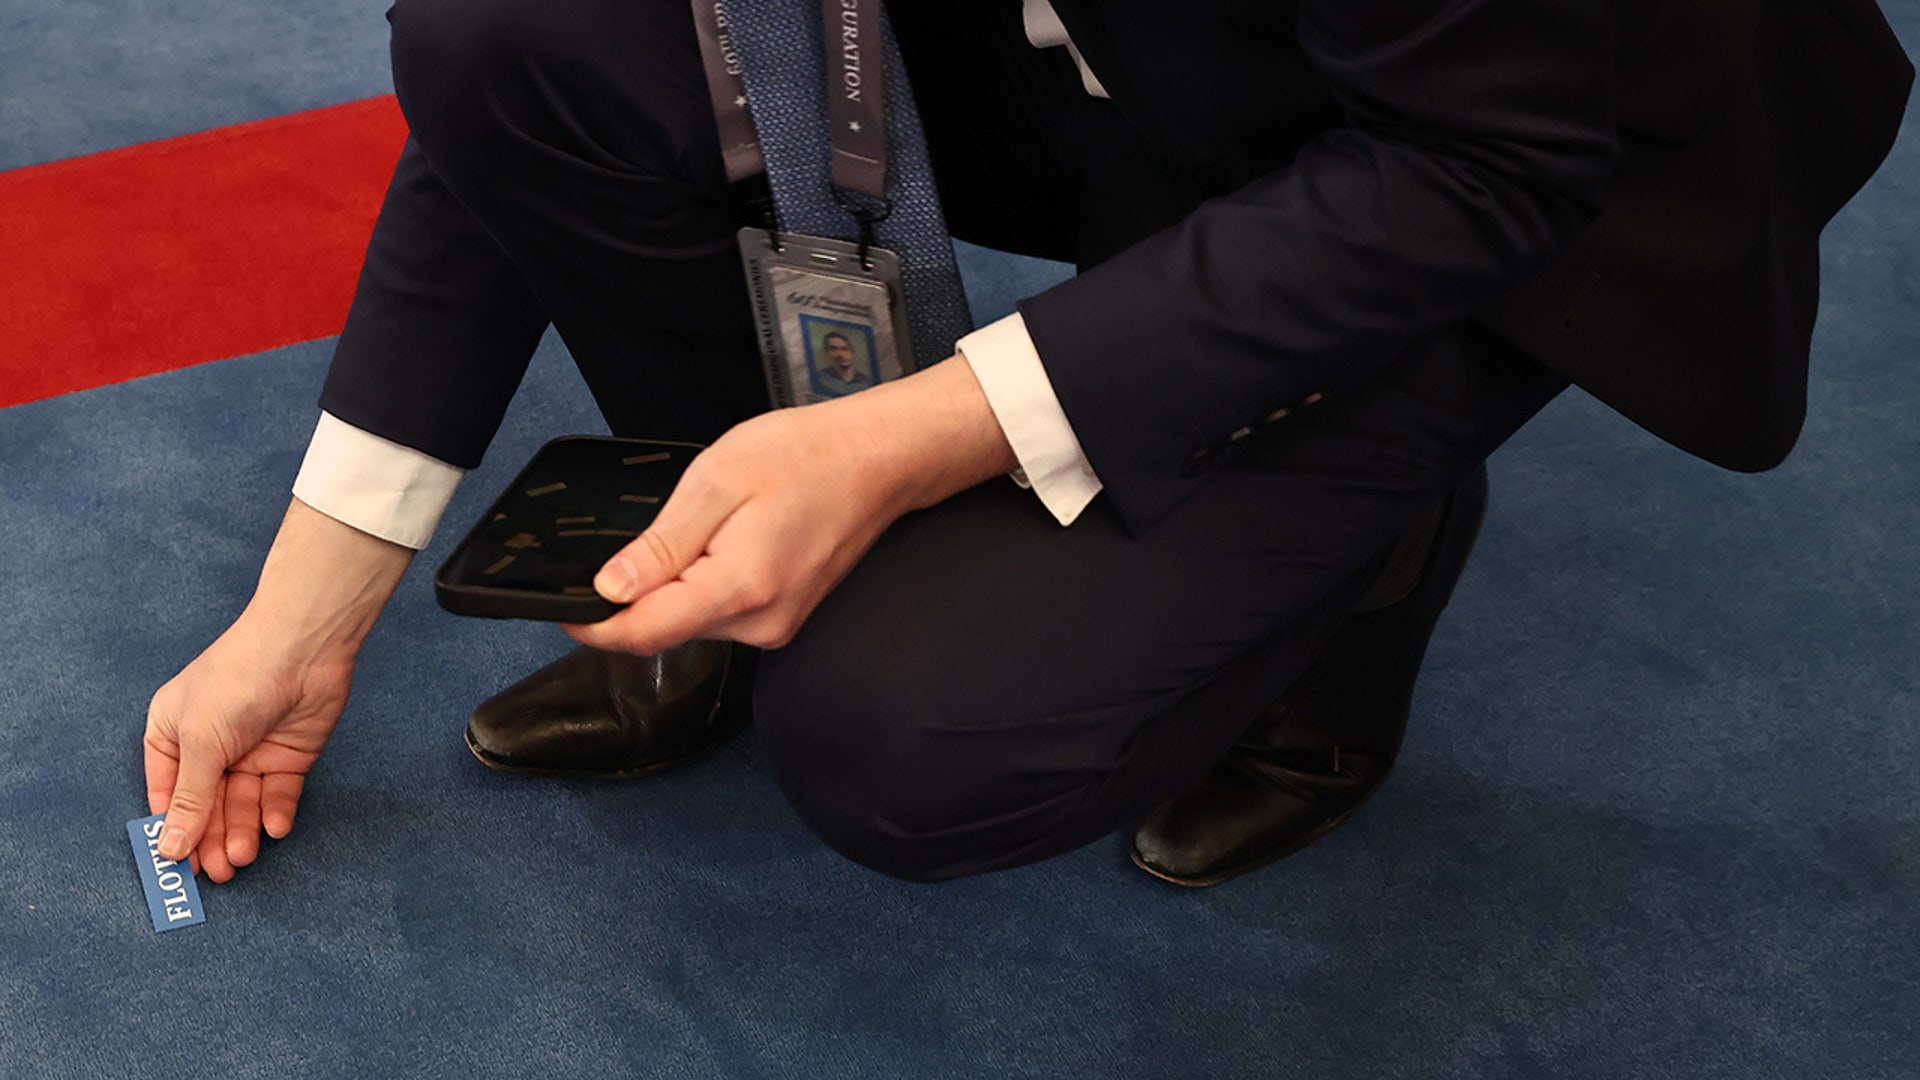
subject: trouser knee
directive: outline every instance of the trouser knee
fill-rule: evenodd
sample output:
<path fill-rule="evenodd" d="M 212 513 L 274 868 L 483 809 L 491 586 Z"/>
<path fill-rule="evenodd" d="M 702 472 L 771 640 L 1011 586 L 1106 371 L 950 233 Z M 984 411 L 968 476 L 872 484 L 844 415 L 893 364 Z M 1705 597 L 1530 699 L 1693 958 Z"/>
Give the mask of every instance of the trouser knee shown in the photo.
<path fill-rule="evenodd" d="M 754 695 L 755 727 L 775 778 L 798 815 L 824 842 L 849 859 L 889 876 L 916 882 L 937 882 L 1011 866 L 1036 859 L 1081 795 L 1081 784 L 1070 776 L 1022 773 L 1031 763 L 1005 757 L 944 715 L 946 704 L 920 691 L 910 673 L 865 671 L 859 664 L 822 662 L 822 656 L 794 654 L 791 647 L 763 659 Z"/>

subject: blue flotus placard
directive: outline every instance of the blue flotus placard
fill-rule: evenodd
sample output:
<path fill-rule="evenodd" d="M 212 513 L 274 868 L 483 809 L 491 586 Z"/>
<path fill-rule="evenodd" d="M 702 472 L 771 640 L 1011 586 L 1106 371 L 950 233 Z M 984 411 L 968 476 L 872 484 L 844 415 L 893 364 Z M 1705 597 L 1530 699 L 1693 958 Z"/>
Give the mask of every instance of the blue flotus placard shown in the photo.
<path fill-rule="evenodd" d="M 193 874 L 188 864 L 165 859 L 157 850 L 165 818 L 163 814 L 127 822 L 127 830 L 141 878 L 155 932 L 161 932 L 205 922 L 205 913 Z"/>

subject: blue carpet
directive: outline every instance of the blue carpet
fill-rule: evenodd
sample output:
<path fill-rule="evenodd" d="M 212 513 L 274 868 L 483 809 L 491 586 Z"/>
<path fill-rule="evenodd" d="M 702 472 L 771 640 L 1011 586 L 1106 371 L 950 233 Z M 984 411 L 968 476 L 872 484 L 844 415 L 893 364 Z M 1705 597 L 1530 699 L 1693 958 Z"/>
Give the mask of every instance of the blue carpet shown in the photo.
<path fill-rule="evenodd" d="M 0 169 L 19 167 L 392 92 L 382 14 L 390 0 L 60 0 L 11 0 L 0 7 Z"/>
<path fill-rule="evenodd" d="M 156 937 L 149 928 L 121 823 L 144 812 L 137 737 L 150 693 L 220 631 L 245 602 L 302 451 L 329 345 L 323 341 L 0 411 L 0 546 L 16 568 L 0 584 L 0 900 L 0 1076 L 361 1075 L 743 1077 L 1914 1077 L 1920 1068 L 1920 424 L 1920 140 L 1910 130 L 1882 175 L 1830 230 L 1809 429 L 1791 461 L 1765 476 L 1729 475 L 1669 450 L 1578 394 L 1560 400 L 1493 460 L 1494 504 L 1481 549 L 1433 646 L 1404 763 L 1374 804 L 1333 838 L 1253 878 L 1197 894 L 1168 889 L 1126 867 L 1118 837 L 1038 867 L 936 887 L 904 886 L 825 852 L 782 804 L 749 735 L 700 768 L 640 783 L 603 785 L 500 778 L 475 764 L 457 736 L 472 703 L 569 644 L 549 627 L 458 619 L 437 612 L 426 576 L 519 462 L 550 434 L 599 428 L 561 350 L 545 348 L 486 465 L 472 477 L 367 647 L 348 718 L 308 790 L 297 830 L 230 885 L 205 887 L 208 925 Z M 111 129 L 107 95 L 81 103 L 41 142 L 15 112 L 0 113 L 4 153 L 61 157 Z M 307 14 L 122 3 L 73 6 L 163 24 L 176 17 L 213 35 Z M 966 251 L 963 264 L 983 315 L 1056 270 Z M 0 17 L 0 103 L 34 80 L 17 72 L 20 16 Z M 1920 40 L 1920 0 L 1886 5 L 1908 43 Z M 225 37 L 176 62 L 245 51 Z M 155 109 L 176 117 L 220 112 L 206 101 Z M 319 82 L 274 92 L 325 104 Z"/>

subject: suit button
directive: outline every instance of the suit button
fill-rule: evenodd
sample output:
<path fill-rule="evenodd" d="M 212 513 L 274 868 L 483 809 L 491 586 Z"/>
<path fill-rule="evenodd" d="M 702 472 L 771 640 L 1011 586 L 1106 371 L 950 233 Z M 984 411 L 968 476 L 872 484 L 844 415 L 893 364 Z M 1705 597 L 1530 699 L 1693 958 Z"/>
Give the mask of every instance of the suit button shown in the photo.
<path fill-rule="evenodd" d="M 1263 423 L 1270 423 L 1285 418 L 1291 414 L 1292 410 L 1283 406 L 1274 410 L 1265 417 Z"/>
<path fill-rule="evenodd" d="M 1205 470 L 1219 452 L 1217 448 L 1205 447 L 1194 451 L 1185 461 L 1181 470 L 1181 475 L 1191 477 Z"/>
<path fill-rule="evenodd" d="M 1318 391 L 1309 394 L 1301 400 L 1300 405 L 1305 406 L 1315 405 L 1324 399 L 1324 393 Z"/>

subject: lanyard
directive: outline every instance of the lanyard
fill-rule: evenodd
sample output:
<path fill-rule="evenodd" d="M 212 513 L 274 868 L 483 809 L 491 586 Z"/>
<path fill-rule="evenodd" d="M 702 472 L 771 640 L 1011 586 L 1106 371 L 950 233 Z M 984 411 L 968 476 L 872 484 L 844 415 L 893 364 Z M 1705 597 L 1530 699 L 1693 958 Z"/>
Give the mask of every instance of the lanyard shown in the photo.
<path fill-rule="evenodd" d="M 834 200 L 851 213 L 860 226 L 863 246 L 871 246 L 873 225 L 887 216 L 884 95 L 882 69 L 880 0 L 821 0 L 831 158 L 831 183 Z M 728 180 L 732 183 L 758 176 L 766 169 L 741 72 L 741 64 L 721 0 L 691 0 L 703 65 L 715 113 Z"/>
<path fill-rule="evenodd" d="M 760 175 L 766 170 L 756 129 L 747 107 L 748 101 L 739 57 L 720 0 L 692 0 L 692 9 L 704 69 L 715 113 L 728 182 L 736 182 Z"/>
<path fill-rule="evenodd" d="M 827 61 L 828 109 L 832 137 L 832 182 L 837 188 L 850 189 L 876 200 L 885 200 L 884 101 L 879 0 L 822 0 Z"/>

